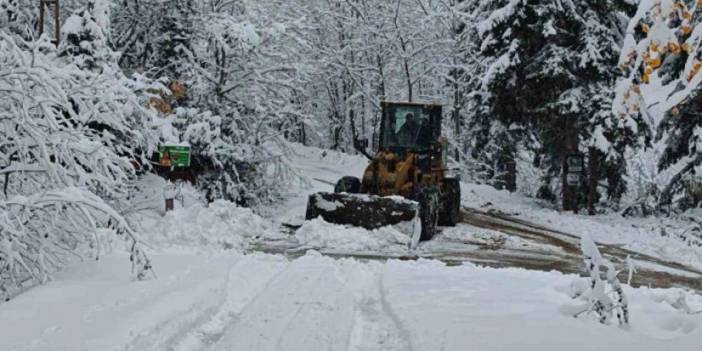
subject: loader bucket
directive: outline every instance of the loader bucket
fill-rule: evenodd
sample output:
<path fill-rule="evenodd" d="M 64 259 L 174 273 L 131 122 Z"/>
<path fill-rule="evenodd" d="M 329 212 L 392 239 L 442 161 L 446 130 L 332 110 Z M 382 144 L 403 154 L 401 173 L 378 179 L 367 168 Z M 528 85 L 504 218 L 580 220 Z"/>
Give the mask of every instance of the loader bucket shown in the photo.
<path fill-rule="evenodd" d="M 419 203 L 399 196 L 382 197 L 373 195 L 323 192 L 310 195 L 305 216 L 307 220 L 319 217 L 330 223 L 351 225 L 371 230 L 390 225 L 409 224 L 408 234 L 411 238 L 411 247 L 416 247 L 421 229 L 419 218 Z"/>

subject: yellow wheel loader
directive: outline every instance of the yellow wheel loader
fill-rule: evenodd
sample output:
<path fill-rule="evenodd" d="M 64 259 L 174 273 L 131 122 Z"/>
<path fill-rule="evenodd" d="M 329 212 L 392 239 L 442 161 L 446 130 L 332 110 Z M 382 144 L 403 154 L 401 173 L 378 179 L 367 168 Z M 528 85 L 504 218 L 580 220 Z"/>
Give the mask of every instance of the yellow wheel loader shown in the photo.
<path fill-rule="evenodd" d="M 339 180 L 333 192 L 312 194 L 309 198 L 306 215 L 307 220 L 321 216 L 327 222 L 352 225 L 372 229 L 407 222 L 419 223 L 421 240 L 429 240 L 435 235 L 438 225 L 454 226 L 460 219 L 460 187 L 458 178 L 449 176 L 446 158 L 447 139 L 441 135 L 442 109 L 440 105 L 384 101 L 382 105 L 382 116 L 378 149 L 374 156 L 370 157 L 370 162 L 361 178 L 346 176 Z M 357 148 L 366 149 L 367 142 L 356 142 Z"/>

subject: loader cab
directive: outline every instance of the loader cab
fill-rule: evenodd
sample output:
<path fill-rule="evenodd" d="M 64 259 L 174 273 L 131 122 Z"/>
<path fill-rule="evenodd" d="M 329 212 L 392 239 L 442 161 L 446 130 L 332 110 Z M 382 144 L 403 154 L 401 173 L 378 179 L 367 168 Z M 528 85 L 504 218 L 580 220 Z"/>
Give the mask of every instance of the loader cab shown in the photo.
<path fill-rule="evenodd" d="M 428 153 L 433 145 L 437 142 L 441 133 L 441 106 L 437 105 L 412 103 L 382 102 L 382 108 L 383 112 L 380 135 L 379 151 L 389 151 L 394 153 L 403 154 L 409 152 L 424 153 Z"/>

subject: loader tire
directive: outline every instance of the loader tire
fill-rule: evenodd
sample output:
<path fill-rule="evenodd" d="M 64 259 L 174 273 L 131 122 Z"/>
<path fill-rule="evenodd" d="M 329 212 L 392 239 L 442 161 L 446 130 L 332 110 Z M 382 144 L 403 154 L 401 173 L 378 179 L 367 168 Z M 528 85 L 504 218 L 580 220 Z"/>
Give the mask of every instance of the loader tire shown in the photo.
<path fill-rule="evenodd" d="M 438 224 L 440 201 L 440 192 L 438 187 L 434 185 L 419 186 L 421 187 L 417 190 L 416 197 L 416 201 L 419 202 L 420 208 L 421 233 L 420 240 L 424 241 L 431 240 L 436 233 Z"/>
<path fill-rule="evenodd" d="M 359 178 L 351 176 L 344 176 L 339 180 L 335 186 L 334 191 L 336 193 L 346 193 L 355 194 L 360 193 L 361 182 L 360 182 Z"/>
<path fill-rule="evenodd" d="M 445 226 L 455 226 L 460 220 L 461 195 L 460 190 L 460 184 L 458 179 L 446 179 L 444 182 L 441 201 L 442 203 L 442 207 L 439 220 L 439 224 Z"/>

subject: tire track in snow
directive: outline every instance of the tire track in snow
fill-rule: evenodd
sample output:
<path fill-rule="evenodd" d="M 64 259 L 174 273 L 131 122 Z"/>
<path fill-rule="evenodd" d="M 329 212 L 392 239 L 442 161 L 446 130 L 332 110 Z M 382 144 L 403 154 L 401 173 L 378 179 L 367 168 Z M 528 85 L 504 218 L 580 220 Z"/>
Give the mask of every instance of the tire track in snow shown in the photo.
<path fill-rule="evenodd" d="M 344 262 L 312 254 L 290 261 L 281 256 L 255 254 L 245 256 L 232 263 L 216 287 L 217 293 L 198 293 L 202 300 L 192 303 L 184 312 L 154 328 L 141 332 L 125 349 L 129 351 L 153 350 L 176 351 L 221 350 L 234 351 L 281 350 L 311 350 L 326 349 L 356 351 L 389 351 L 412 350 L 408 334 L 393 314 L 385 297 L 380 265 L 372 267 L 354 261 Z"/>
<path fill-rule="evenodd" d="M 378 279 L 378 283 L 381 299 L 380 299 L 382 308 L 386 315 L 392 319 L 396 329 L 400 332 L 401 339 L 406 340 L 406 346 L 405 350 L 414 351 L 414 348 L 412 343 L 411 334 L 394 311 L 390 305 L 388 300 L 384 282 L 384 271 L 380 271 Z"/>
<path fill-rule="evenodd" d="M 335 262 L 330 259 L 319 256 L 308 255 L 290 263 L 283 272 L 275 277 L 265 290 L 240 313 L 238 317 L 217 343 L 213 345 L 212 350 L 233 351 L 244 350 L 248 351 L 299 350 L 334 350 L 347 348 L 354 317 L 354 297 L 348 286 L 337 277 L 339 273 Z"/>
<path fill-rule="evenodd" d="M 172 351 L 181 351 L 200 350 L 205 348 L 218 340 L 226 326 L 236 317 L 236 313 L 250 304 L 275 276 L 281 272 L 288 261 L 281 257 L 258 255 L 248 255 L 239 259 L 229 267 L 221 285 L 218 286 L 216 296 L 204 294 L 198 302 L 194 304 L 184 312 L 154 328 L 143 331 L 123 349 L 130 351 L 157 350 Z M 247 271 L 254 265 L 257 270 L 253 272 Z M 178 294 L 178 290 L 168 295 Z"/>
<path fill-rule="evenodd" d="M 164 296 L 162 295 L 157 303 L 152 304 L 149 308 L 153 308 L 160 304 L 171 306 L 183 302 L 179 295 L 185 295 L 197 292 L 198 300 L 191 305 L 188 309 L 174 317 L 172 317 L 155 327 L 142 331 L 128 344 L 123 349 L 127 351 L 158 350 L 171 350 L 170 347 L 179 336 L 188 331 L 205 322 L 207 318 L 220 309 L 225 304 L 227 295 L 226 288 L 229 284 L 229 273 L 228 273 L 223 285 L 218 285 L 216 289 L 209 288 L 209 290 L 216 290 L 216 294 L 212 295 L 206 292 L 198 292 L 199 289 L 208 290 L 207 287 L 200 287 L 190 290 L 183 290 L 183 286 L 176 290 L 172 291 Z M 238 260 L 231 264 L 228 272 L 234 267 L 235 267 L 240 260 Z M 155 300 L 157 296 L 150 297 Z"/>
<path fill-rule="evenodd" d="M 354 326 L 351 333 L 348 351 L 400 351 L 411 350 L 411 345 L 409 345 L 409 341 L 399 328 L 397 323 L 387 311 L 383 297 L 381 279 L 381 273 L 377 269 L 370 278 L 368 276 L 368 282 L 362 297 L 356 303 L 356 313 Z"/>
<path fill-rule="evenodd" d="M 209 316 L 217 311 L 217 306 L 205 307 L 201 307 L 206 304 L 201 304 L 190 309 L 185 313 L 167 322 L 163 325 L 153 329 L 143 332 L 124 349 L 128 351 L 157 350 L 173 350 L 170 346 L 179 335 L 184 332 L 192 329 L 198 325 L 205 322 Z"/>
<path fill-rule="evenodd" d="M 255 302 L 263 291 L 267 290 L 271 283 L 285 272 L 285 268 L 289 263 L 284 258 L 277 256 L 248 255 L 244 257 L 230 269 L 225 287 L 226 291 L 226 299 L 217 311 L 209 315 L 209 318 L 187 332 L 168 346 L 167 350 L 180 351 L 189 351 L 202 350 L 219 341 L 227 328 L 236 322 L 239 315 Z M 254 272 L 249 270 L 253 265 L 258 269 Z M 265 265 L 264 269 L 259 269 Z"/>
<path fill-rule="evenodd" d="M 286 320 L 284 324 L 283 331 L 287 331 L 290 330 L 293 323 L 297 318 L 301 317 L 304 311 L 303 305 L 298 305 L 295 310 L 294 314 L 293 314 Z M 284 343 L 284 338 L 282 332 L 278 337 L 274 349 L 276 351 L 285 351 L 286 349 Z M 321 273 L 315 280 L 315 282 L 321 282 Z"/>

